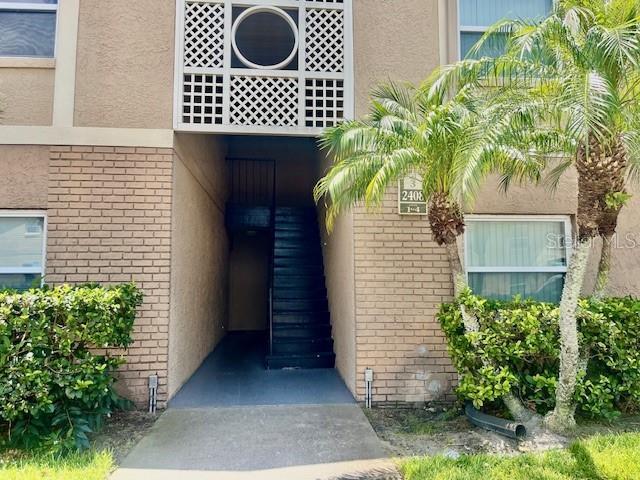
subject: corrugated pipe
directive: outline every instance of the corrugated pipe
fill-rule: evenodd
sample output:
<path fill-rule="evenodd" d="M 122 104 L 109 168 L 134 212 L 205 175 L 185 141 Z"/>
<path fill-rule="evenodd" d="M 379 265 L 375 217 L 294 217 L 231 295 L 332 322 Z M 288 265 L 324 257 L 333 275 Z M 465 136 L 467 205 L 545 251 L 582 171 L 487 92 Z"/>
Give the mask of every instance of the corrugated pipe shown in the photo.
<path fill-rule="evenodd" d="M 472 423 L 477 426 L 500 434 L 513 439 L 521 439 L 527 436 L 527 431 L 526 426 L 520 423 L 502 419 L 482 413 L 475 408 L 471 402 L 467 402 L 465 408 L 466 415 L 471 422 Z"/>

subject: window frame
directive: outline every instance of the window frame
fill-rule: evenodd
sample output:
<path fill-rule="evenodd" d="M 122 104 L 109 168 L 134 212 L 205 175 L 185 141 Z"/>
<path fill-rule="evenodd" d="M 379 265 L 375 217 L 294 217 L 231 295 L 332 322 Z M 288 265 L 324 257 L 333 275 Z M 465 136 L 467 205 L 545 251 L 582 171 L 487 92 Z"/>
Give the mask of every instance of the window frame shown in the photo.
<path fill-rule="evenodd" d="M 0 274 L 40 274 L 41 280 L 41 286 L 44 285 L 44 280 L 46 273 L 46 255 L 48 224 L 47 212 L 43 210 L 0 210 L 0 220 L 4 218 L 43 218 L 42 246 L 41 244 L 42 253 L 41 268 L 31 267 L 8 267 L 8 268 L 0 266 Z"/>
<path fill-rule="evenodd" d="M 456 0 L 456 44 L 457 44 L 456 51 L 456 61 L 463 60 L 464 58 L 462 55 L 462 33 L 485 33 L 489 27 L 478 26 L 464 25 L 461 24 L 461 9 L 460 0 Z"/>
<path fill-rule="evenodd" d="M 465 59 L 462 55 L 462 33 L 483 33 L 487 32 L 489 28 L 488 26 L 461 25 L 461 15 L 460 0 L 456 0 L 455 3 L 456 10 L 455 14 L 456 30 L 456 45 L 454 61 L 459 61 Z M 551 0 L 551 4 L 554 5 L 557 0 Z"/>
<path fill-rule="evenodd" d="M 43 56 L 14 56 L 0 55 L 0 59 L 56 59 L 57 57 L 58 38 L 59 28 L 59 8 L 60 0 L 53 4 L 35 3 L 7 2 L 0 0 L 0 12 L 6 11 L 27 12 L 55 12 L 55 30 L 53 50 L 53 57 Z"/>
<path fill-rule="evenodd" d="M 520 222 L 524 223 L 535 222 L 556 222 L 564 224 L 565 251 L 566 253 L 567 265 L 563 266 L 533 267 L 469 267 L 469 260 L 470 253 L 469 248 L 470 243 L 466 231 L 464 238 L 464 258 L 465 276 L 469 282 L 469 273 L 562 273 L 566 275 L 573 250 L 572 246 L 573 242 L 573 223 L 570 215 L 524 215 L 476 214 L 465 215 L 465 223 L 474 222 Z"/>

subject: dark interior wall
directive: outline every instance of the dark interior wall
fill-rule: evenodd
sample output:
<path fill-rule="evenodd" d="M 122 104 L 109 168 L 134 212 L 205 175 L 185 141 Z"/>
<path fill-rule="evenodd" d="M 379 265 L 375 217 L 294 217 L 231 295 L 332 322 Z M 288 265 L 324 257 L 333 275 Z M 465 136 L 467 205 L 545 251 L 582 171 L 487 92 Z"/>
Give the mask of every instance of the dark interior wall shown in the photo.
<path fill-rule="evenodd" d="M 256 331 L 268 329 L 268 307 L 269 261 L 270 238 L 267 232 L 239 232 L 232 235 L 230 258 L 230 288 L 229 292 L 230 315 L 228 327 L 228 331 Z"/>
<path fill-rule="evenodd" d="M 306 138 L 244 136 L 230 136 L 228 140 L 227 160 L 273 160 L 276 166 L 275 186 L 277 206 L 313 206 L 313 188 L 318 177 L 318 152 L 315 139 Z M 267 233 L 253 232 L 245 232 L 232 234 L 230 252 L 229 331 L 251 331 L 268 329 L 268 301 L 270 238 Z M 264 179 L 259 175 L 255 175 L 255 168 L 249 167 L 246 182 L 232 182 L 236 187 L 252 191 L 261 190 Z M 242 199 L 251 198 L 251 195 L 238 195 Z M 232 192 L 231 199 L 236 196 Z"/>
<path fill-rule="evenodd" d="M 229 140 L 228 158 L 274 160 L 276 164 L 276 196 L 277 204 L 283 206 L 313 205 L 313 197 L 312 192 L 318 177 L 318 151 L 315 138 L 240 136 L 231 136 Z"/>

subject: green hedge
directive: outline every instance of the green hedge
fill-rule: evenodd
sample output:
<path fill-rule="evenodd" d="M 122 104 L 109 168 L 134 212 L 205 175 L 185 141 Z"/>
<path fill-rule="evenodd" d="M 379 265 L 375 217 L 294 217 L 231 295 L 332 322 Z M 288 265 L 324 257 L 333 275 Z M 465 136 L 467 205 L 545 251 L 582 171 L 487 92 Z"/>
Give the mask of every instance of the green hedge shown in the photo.
<path fill-rule="evenodd" d="M 137 308 L 141 303 L 142 295 L 134 284 L 125 284 L 111 287 L 87 286 L 61 286 L 53 288 L 34 289 L 24 292 L 0 291 L 0 423 L 1 442 L 15 447 L 58 449 L 84 448 L 89 445 L 87 434 L 99 428 L 104 416 L 125 403 L 114 391 L 114 372 L 124 361 L 118 357 L 114 358 L 94 353 L 96 348 L 124 348 L 132 343 L 132 330 Z"/>
<path fill-rule="evenodd" d="M 442 305 L 439 318 L 447 338 L 450 353 L 460 377 L 457 393 L 463 400 L 471 400 L 478 408 L 487 404 L 496 406 L 504 393 L 515 390 L 530 407 L 544 414 L 554 407 L 555 391 L 559 368 L 559 311 L 557 305 L 515 299 L 511 302 L 490 301 L 465 293 L 458 302 Z M 576 396 L 579 414 L 595 418 L 613 418 L 623 411 L 634 411 L 640 406 L 640 301 L 632 298 L 614 298 L 601 301 L 586 299 L 580 302 L 579 326 L 581 354 L 588 368 L 580 376 Z M 460 312 L 459 301 L 478 318 L 481 328 L 477 333 L 465 333 Z"/>

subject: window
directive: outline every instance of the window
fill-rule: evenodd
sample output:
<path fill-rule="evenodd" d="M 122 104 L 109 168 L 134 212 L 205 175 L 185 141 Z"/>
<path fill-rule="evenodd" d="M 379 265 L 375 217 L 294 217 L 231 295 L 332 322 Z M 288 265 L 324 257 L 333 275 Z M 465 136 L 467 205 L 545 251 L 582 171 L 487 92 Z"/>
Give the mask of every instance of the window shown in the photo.
<path fill-rule="evenodd" d="M 550 12 L 553 0 L 459 0 L 460 48 L 461 58 L 465 58 L 471 49 L 489 27 L 498 21 L 508 18 L 513 19 L 527 18 L 532 19 L 543 18 Z M 497 38 L 492 42 L 487 43 L 480 52 L 480 56 L 495 56 L 500 54 L 504 45 L 504 38 Z"/>
<path fill-rule="evenodd" d="M 56 20 L 57 16 L 58 0 L 0 0 L 0 57 L 36 57 L 53 58 L 55 54 Z"/>
<path fill-rule="evenodd" d="M 44 214 L 39 212 L 0 212 L 0 289 L 9 288 L 21 290 L 40 286 L 44 273 L 45 242 L 46 222 Z"/>
<path fill-rule="evenodd" d="M 470 286 L 477 295 L 506 301 L 516 295 L 541 301 L 556 302 L 560 300 L 566 274 L 571 242 L 571 224 L 569 218 L 564 216 L 477 216 L 473 215 L 466 218 L 465 257 L 466 268 Z"/>

